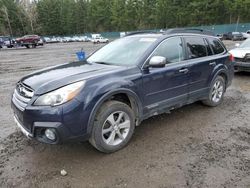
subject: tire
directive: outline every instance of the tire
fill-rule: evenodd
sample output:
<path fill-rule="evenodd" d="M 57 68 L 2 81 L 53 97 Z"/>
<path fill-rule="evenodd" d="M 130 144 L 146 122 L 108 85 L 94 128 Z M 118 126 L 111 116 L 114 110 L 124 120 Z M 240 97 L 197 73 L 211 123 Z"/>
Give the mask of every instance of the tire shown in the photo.
<path fill-rule="evenodd" d="M 31 44 L 28 44 L 24 46 L 29 49 L 33 47 L 32 46 Z"/>
<path fill-rule="evenodd" d="M 135 126 L 135 118 L 134 113 L 130 107 L 126 104 L 118 101 L 108 101 L 101 106 L 96 115 L 91 135 L 89 142 L 98 150 L 104 153 L 110 153 L 115 152 L 123 148 L 127 145 L 131 138 L 134 132 Z"/>
<path fill-rule="evenodd" d="M 211 85 L 211 87 L 209 93 L 208 99 L 202 101 L 203 103 L 204 104 L 211 107 L 215 107 L 221 104 L 223 100 L 225 91 L 226 90 L 226 86 L 225 79 L 221 76 L 217 76 L 213 81 Z"/>

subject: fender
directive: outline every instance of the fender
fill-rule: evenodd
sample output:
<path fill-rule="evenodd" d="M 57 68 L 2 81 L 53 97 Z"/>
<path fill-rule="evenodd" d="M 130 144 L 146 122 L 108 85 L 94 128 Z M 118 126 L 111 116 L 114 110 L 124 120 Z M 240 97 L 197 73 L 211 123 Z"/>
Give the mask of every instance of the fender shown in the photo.
<path fill-rule="evenodd" d="M 227 85 L 228 75 L 227 67 L 222 65 L 219 65 L 215 67 L 211 75 L 209 80 L 208 81 L 209 84 L 210 82 L 209 87 L 210 89 L 211 85 L 216 77 L 220 74 L 224 74 L 226 77 L 226 83 Z"/>
<path fill-rule="evenodd" d="M 143 112 L 142 113 L 143 106 L 142 108 L 142 103 L 137 94 L 131 90 L 126 88 L 119 88 L 114 90 L 113 90 L 106 93 L 101 97 L 95 105 L 92 111 L 91 111 L 87 126 L 87 133 L 90 134 L 91 134 L 92 128 L 93 122 L 94 124 L 94 119 L 98 109 L 100 108 L 104 101 L 111 97 L 112 95 L 119 94 L 126 94 L 128 95 L 130 100 L 132 99 L 136 103 L 138 110 L 139 122 L 142 118 Z M 132 100 L 131 102 L 133 102 Z"/>

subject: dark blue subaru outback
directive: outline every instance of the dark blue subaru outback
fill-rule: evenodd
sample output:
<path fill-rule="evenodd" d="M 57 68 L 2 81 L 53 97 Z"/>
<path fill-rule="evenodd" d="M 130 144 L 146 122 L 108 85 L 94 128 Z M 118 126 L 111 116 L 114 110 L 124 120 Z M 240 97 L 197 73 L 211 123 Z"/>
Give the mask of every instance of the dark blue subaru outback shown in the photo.
<path fill-rule="evenodd" d="M 83 61 L 60 65 L 38 71 L 23 78 L 18 82 L 12 98 L 12 106 L 16 123 L 25 135 L 44 143 L 56 144 L 71 140 L 78 141 L 89 140 L 94 147 L 103 152 L 108 153 L 116 151 L 124 147 L 132 137 L 136 126 L 140 124 L 142 120 L 161 113 L 167 112 L 171 110 L 196 101 L 200 101 L 209 106 L 216 106 L 221 104 L 226 89 L 231 84 L 234 72 L 233 58 L 228 52 L 220 40 L 203 32 L 191 32 L 170 30 L 165 33 L 135 33 L 110 43 L 98 50 Z"/>

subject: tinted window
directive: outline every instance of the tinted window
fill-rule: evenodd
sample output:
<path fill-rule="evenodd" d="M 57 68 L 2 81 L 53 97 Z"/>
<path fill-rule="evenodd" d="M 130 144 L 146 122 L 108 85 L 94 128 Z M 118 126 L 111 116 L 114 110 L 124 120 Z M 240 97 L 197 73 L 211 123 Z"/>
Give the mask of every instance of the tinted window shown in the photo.
<path fill-rule="evenodd" d="M 208 56 L 213 55 L 213 53 L 210 46 L 206 40 L 205 39 L 205 43 L 207 51 Z"/>
<path fill-rule="evenodd" d="M 213 50 L 214 54 L 219 54 L 225 51 L 224 50 L 224 49 L 220 42 L 216 39 L 212 38 L 208 38 L 208 40 Z"/>
<path fill-rule="evenodd" d="M 187 37 L 185 38 L 187 47 L 188 57 L 190 59 L 198 58 L 207 56 L 207 51 L 204 41 L 204 39 L 199 37 Z"/>
<path fill-rule="evenodd" d="M 166 57 L 167 61 L 171 63 L 179 62 L 183 60 L 184 58 L 182 44 L 181 38 L 179 37 L 173 37 L 168 39 L 159 45 L 153 54 L 153 56 L 161 56 Z"/>

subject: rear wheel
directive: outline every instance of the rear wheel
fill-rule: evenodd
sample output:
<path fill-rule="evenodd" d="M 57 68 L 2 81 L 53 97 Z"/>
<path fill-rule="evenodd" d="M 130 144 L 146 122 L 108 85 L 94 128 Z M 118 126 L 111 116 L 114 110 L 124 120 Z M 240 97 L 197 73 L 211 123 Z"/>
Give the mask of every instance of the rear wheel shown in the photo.
<path fill-rule="evenodd" d="M 111 153 L 121 149 L 125 147 L 130 140 L 134 132 L 135 124 L 135 119 L 134 114 L 131 108 L 127 105 L 121 102 L 117 101 L 108 101 L 102 105 L 97 114 L 95 118 L 95 122 L 94 123 L 91 137 L 89 141 L 95 148 L 102 152 L 107 153 Z"/>
<path fill-rule="evenodd" d="M 222 76 L 217 76 L 214 81 L 213 80 L 212 87 L 210 89 L 209 96 L 207 100 L 202 101 L 205 105 L 214 107 L 217 106 L 222 103 L 223 100 L 226 87 L 225 80 Z"/>

